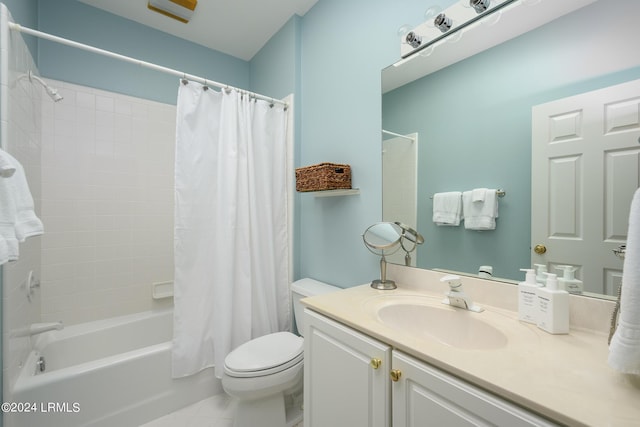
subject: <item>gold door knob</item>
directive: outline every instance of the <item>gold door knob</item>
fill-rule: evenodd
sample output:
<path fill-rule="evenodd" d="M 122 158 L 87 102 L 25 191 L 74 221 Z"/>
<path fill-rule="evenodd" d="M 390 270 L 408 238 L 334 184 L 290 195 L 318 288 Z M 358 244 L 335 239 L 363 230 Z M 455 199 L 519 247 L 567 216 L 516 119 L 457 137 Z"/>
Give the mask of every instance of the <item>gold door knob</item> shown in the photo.
<path fill-rule="evenodd" d="M 392 381 L 396 382 L 400 380 L 401 375 L 401 371 L 396 369 L 392 370 L 391 370 L 390 374 Z"/>
<path fill-rule="evenodd" d="M 378 358 L 372 358 L 370 362 L 370 364 L 373 369 L 379 369 L 382 363 L 382 360 Z"/>
<path fill-rule="evenodd" d="M 541 244 L 537 244 L 536 246 L 535 244 L 534 251 L 535 253 L 540 255 L 546 253 L 547 249 L 546 246 Z"/>

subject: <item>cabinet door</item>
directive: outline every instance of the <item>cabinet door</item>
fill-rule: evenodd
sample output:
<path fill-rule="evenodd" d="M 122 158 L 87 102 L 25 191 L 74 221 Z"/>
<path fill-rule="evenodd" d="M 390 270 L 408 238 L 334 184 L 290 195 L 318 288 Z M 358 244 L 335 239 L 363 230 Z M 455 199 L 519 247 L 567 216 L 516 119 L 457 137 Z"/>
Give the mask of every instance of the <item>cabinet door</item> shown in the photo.
<path fill-rule="evenodd" d="M 409 427 L 445 426 L 450 427 L 475 426 L 506 426 L 510 427 L 529 426 L 553 426 L 556 425 L 515 405 L 409 356 L 394 350 L 392 363 L 393 369 L 401 372 L 399 380 L 392 385 L 393 401 L 393 425 Z"/>
<path fill-rule="evenodd" d="M 390 381 L 389 376 L 391 352 L 390 347 L 305 308 L 304 349 L 305 353 L 304 370 L 304 427 L 390 427 Z"/>

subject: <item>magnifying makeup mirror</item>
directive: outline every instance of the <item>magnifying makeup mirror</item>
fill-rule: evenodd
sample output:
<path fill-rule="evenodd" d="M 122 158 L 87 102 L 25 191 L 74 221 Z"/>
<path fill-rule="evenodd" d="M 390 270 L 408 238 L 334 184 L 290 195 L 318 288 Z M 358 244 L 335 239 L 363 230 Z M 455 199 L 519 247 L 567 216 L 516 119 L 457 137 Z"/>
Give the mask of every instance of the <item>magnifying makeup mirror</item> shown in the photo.
<path fill-rule="evenodd" d="M 399 249 L 404 231 L 402 227 L 397 223 L 385 222 L 381 222 L 368 227 L 363 234 L 363 240 L 367 248 L 374 254 L 381 256 L 380 267 L 380 279 L 373 280 L 370 287 L 380 290 L 391 290 L 397 287 L 394 281 L 386 279 L 386 261 L 385 256 L 395 253 Z"/>
<path fill-rule="evenodd" d="M 423 236 L 414 229 L 400 222 L 395 222 L 402 230 L 401 234 L 400 243 L 401 248 L 405 251 L 405 265 L 410 267 L 411 263 L 411 257 L 410 253 L 414 251 L 418 245 L 423 244 L 424 240 Z"/>

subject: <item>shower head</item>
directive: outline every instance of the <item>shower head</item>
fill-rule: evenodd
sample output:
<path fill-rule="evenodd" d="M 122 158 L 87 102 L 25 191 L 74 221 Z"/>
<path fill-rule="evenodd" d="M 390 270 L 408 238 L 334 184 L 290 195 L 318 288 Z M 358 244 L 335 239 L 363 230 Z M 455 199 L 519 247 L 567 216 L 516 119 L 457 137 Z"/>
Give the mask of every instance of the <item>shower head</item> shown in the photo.
<path fill-rule="evenodd" d="M 30 81 L 35 81 L 42 85 L 46 92 L 49 97 L 55 102 L 61 101 L 63 98 L 56 89 L 50 86 L 40 78 L 36 76 L 30 70 L 28 75 Z"/>
<path fill-rule="evenodd" d="M 55 89 L 49 86 L 46 86 L 45 89 L 47 93 L 54 102 L 62 101 L 63 97 L 63 96 L 59 94 L 59 92 Z"/>

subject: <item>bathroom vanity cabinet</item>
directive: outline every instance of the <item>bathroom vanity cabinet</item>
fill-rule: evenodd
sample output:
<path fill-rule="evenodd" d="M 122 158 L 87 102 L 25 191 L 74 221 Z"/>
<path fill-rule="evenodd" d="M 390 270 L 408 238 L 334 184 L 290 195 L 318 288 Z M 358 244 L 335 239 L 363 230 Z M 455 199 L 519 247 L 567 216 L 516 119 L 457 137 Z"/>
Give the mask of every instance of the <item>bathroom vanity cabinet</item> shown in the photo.
<path fill-rule="evenodd" d="M 304 427 L 353 426 L 388 427 L 390 418 L 390 385 L 389 372 L 391 368 L 391 347 L 305 308 L 304 357 Z"/>
<path fill-rule="evenodd" d="M 457 426 L 480 425 L 515 426 L 551 426 L 555 424 L 523 408 L 393 348 L 393 347 L 309 309 L 305 309 L 304 427 L 347 426 L 351 427 L 428 426 Z"/>

